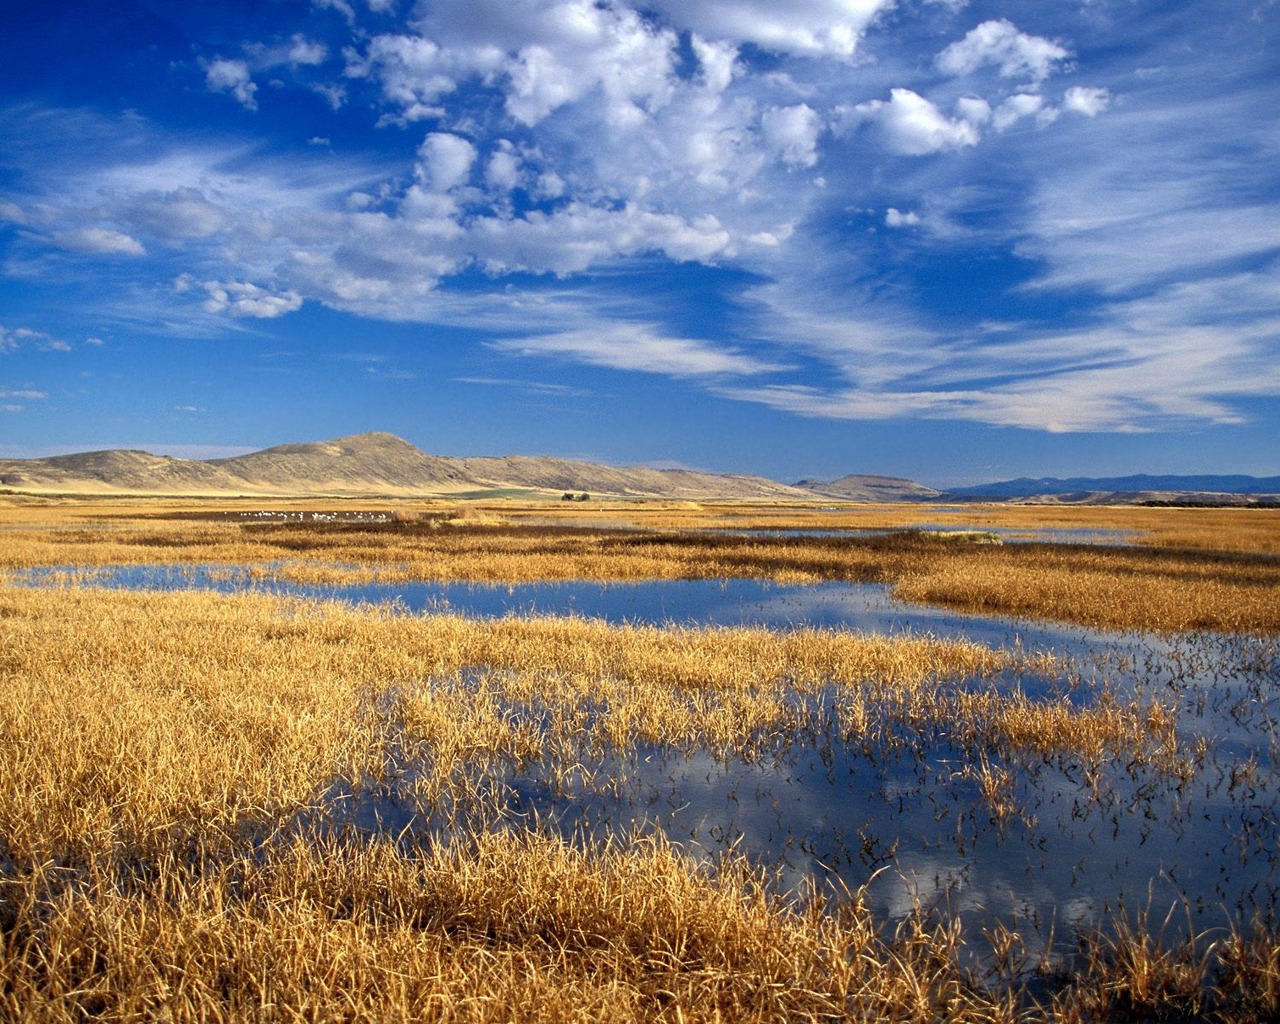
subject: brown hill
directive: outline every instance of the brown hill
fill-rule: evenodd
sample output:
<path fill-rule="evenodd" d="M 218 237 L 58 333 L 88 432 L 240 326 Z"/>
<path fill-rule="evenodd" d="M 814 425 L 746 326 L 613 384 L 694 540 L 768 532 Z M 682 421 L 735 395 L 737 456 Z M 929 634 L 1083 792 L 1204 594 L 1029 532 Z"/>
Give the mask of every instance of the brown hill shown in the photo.
<path fill-rule="evenodd" d="M 758 476 L 713 474 L 688 470 L 617 467 L 565 459 L 528 456 L 452 458 L 430 455 L 391 433 L 365 433 L 322 442 L 287 444 L 232 458 L 195 461 L 124 450 L 102 451 L 40 459 L 0 460 L 0 486 L 32 493 L 89 493 L 215 495 L 375 495 L 424 496 L 513 490 L 555 495 L 564 493 L 692 499 L 812 500 L 815 496 L 859 500 L 900 500 L 903 487 L 924 494 L 935 494 L 908 481 L 892 481 L 900 487 L 864 488 L 865 498 L 844 481 L 888 479 L 850 477 L 825 485 L 790 486 Z"/>
<path fill-rule="evenodd" d="M 322 442 L 286 444 L 238 457 L 210 461 L 205 464 L 224 471 L 246 488 L 256 490 L 287 491 L 437 491 L 469 487 L 472 483 L 458 467 L 458 460 L 427 455 L 415 446 L 390 433 L 365 433 Z"/>
<path fill-rule="evenodd" d="M 757 476 L 712 474 L 688 470 L 639 467 L 620 468 L 565 459 L 509 456 L 500 458 L 474 457 L 457 460 L 468 477 L 495 487 L 513 486 L 547 490 L 630 495 L 656 495 L 675 498 L 717 497 L 724 498 L 776 498 L 800 500 L 812 497 L 803 491 Z"/>
<path fill-rule="evenodd" d="M 851 474 L 829 482 L 813 480 L 803 480 L 794 485 L 813 494 L 842 500 L 860 502 L 897 502 L 933 500 L 941 496 L 941 492 L 910 480 L 884 476 Z"/>
<path fill-rule="evenodd" d="M 179 459 L 132 450 L 108 450 L 29 460 L 0 460 L 0 486 L 38 491 L 99 492 L 179 492 L 202 493 L 227 490 L 231 482 L 224 473 L 204 462 Z"/>
<path fill-rule="evenodd" d="M 180 459 L 137 451 L 115 450 L 27 460 L 0 460 L 0 486 L 33 492 L 223 495 L 227 494 L 296 495 L 435 495 L 515 489 L 559 493 L 565 492 L 688 498 L 806 498 L 807 493 L 764 478 L 633 467 L 621 468 L 564 459 L 525 457 L 455 459 L 429 455 L 393 434 L 367 433 L 322 442 L 287 444 L 236 457 L 201 461 Z"/>

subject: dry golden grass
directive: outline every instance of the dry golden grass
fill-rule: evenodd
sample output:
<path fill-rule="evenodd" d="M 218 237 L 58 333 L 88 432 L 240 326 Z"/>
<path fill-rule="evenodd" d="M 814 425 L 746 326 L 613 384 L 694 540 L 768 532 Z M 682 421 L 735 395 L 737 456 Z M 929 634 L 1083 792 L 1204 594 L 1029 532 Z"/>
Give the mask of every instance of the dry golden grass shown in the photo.
<path fill-rule="evenodd" d="M 964 643 L 876 638 L 822 631 L 618 627 L 576 619 L 478 621 L 267 598 L 0 587 L 0 1020 L 27 1021 L 659 1021 L 1030 1021 L 1184 1017 L 1257 1022 L 1280 1014 L 1280 939 L 1269 927 L 1190 942 L 1119 922 L 1057 978 L 1046 1006 L 1029 996 L 1019 976 L 975 977 L 958 919 L 915 914 L 891 931 L 875 920 L 861 894 L 787 901 L 734 856 L 713 867 L 656 838 L 576 844 L 511 825 L 501 780 L 522 763 L 589 789 L 593 758 L 655 745 L 743 759 L 827 734 L 869 744 L 911 743 L 913 733 L 953 743 L 994 818 L 1016 817 L 1019 760 L 1062 755 L 1090 772 L 1110 758 L 1178 773 L 1186 765 L 1170 708 L 1105 699 L 1093 708 L 999 692 L 981 679 L 1009 667 L 1013 656 Z M 1276 566 L 1269 560 L 1183 551 L 1110 552 L 973 546 L 937 538 L 901 537 L 865 543 L 749 540 L 445 524 L 407 510 L 384 529 L 255 526 L 139 517 L 135 508 L 9 506 L 0 519 L 0 566 L 287 561 L 291 574 L 371 573 L 402 578 L 621 578 L 764 575 L 786 579 L 875 579 L 955 603 L 1106 623 L 1275 630 Z M 341 831 L 341 793 L 389 793 L 445 827 L 400 838 Z M 1104 586 L 1118 572 L 1138 590 Z"/>
<path fill-rule="evenodd" d="M 105 854 L 153 855 L 175 843 L 233 844 L 244 829 L 269 829 L 322 800 L 330 788 L 388 785 L 401 774 L 424 810 L 467 798 L 494 765 L 540 760 L 552 776 L 588 755 L 653 743 L 729 756 L 785 746 L 830 727 L 820 715 L 837 715 L 840 732 L 857 740 L 887 719 L 931 728 L 944 722 L 969 742 L 1021 750 L 1041 714 L 1041 742 L 1095 756 L 1081 736 L 1130 756 L 1163 740 L 1158 731 L 1116 727 L 1125 714 L 1091 728 L 1092 714 L 1059 706 L 979 699 L 944 682 L 995 671 L 1008 657 L 975 645 L 930 639 L 896 640 L 834 632 L 617 627 L 591 620 L 422 618 L 251 596 L 0 589 L 0 686 L 0 854 L 17 862 L 84 861 Z M 803 697 L 834 685 L 836 696 L 821 709 Z"/>
<path fill-rule="evenodd" d="M 587 851 L 544 837 L 487 833 L 467 842 L 418 850 L 383 841 L 362 844 L 307 840 L 218 863 L 161 862 L 148 877 L 98 869 L 47 894 L 28 879 L 20 883 L 8 939 L 0 949 L 0 1015 L 11 1021 L 149 1020 L 196 1021 L 671 1021 L 990 1020 L 1000 1002 L 983 995 L 959 966 L 956 930 L 913 917 L 888 936 L 880 933 L 860 898 L 846 902 L 838 915 L 784 905 L 747 871 L 724 870 L 713 876 L 659 839 Z"/>
<path fill-rule="evenodd" d="M 734 865 L 713 873 L 657 838 L 591 849 L 536 835 L 485 832 L 466 841 L 423 846 L 309 837 L 220 860 L 160 859 L 141 872 L 115 861 L 71 877 L 48 868 L 8 882 L 0 920 L 0 1017 L 13 1022 L 132 1021 L 768 1021 L 1045 1022 L 1173 1019 L 1254 1022 L 1275 1019 L 1278 939 L 1262 929 L 1218 943 L 1165 941 L 1141 923 L 1095 941 L 1087 957 L 1056 979 L 1057 992 L 1046 1006 L 1030 999 L 1022 985 L 993 986 L 962 965 L 964 944 L 958 925 L 916 911 L 890 932 L 877 924 L 860 891 L 829 908 L 817 897 L 797 906 L 772 896 L 762 877 Z"/>

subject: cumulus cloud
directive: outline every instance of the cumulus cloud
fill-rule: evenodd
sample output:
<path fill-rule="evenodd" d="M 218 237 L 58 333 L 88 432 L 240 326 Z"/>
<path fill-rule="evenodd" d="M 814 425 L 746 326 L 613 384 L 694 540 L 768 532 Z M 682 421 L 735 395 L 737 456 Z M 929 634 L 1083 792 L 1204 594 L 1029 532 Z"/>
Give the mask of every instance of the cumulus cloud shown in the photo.
<path fill-rule="evenodd" d="M 207 281 L 202 284 L 208 296 L 201 306 L 208 313 L 228 312 L 232 315 L 257 318 L 275 318 L 297 310 L 303 303 L 302 296 L 291 290 L 274 294 L 249 282 L 229 281 L 225 282 Z"/>
<path fill-rule="evenodd" d="M 956 76 L 969 74 L 984 66 L 995 66 L 1002 78 L 1021 78 L 1038 85 L 1054 71 L 1055 67 L 1070 56 L 1069 51 L 1053 41 L 1021 32 L 1009 21 L 1001 19 L 983 22 L 966 34 L 964 38 L 947 46 L 937 57 L 936 65 L 943 73 Z"/>
<path fill-rule="evenodd" d="M 1043 98 L 1036 94 L 1019 93 L 1008 98 L 995 109 L 991 119 L 992 126 L 998 131 L 1003 131 L 1022 119 L 1033 115 L 1045 113 L 1046 109 Z"/>
<path fill-rule="evenodd" d="M 1070 87 L 1064 94 L 1062 109 L 1089 117 L 1094 117 L 1106 109 L 1111 99 L 1109 90 L 1105 88 L 1089 87 L 1078 87 Z"/>
<path fill-rule="evenodd" d="M 322 43 L 307 39 L 296 33 L 292 38 L 287 51 L 287 61 L 292 65 L 318 65 L 324 63 L 328 58 L 328 47 Z"/>
<path fill-rule="evenodd" d="M 765 110 L 761 119 L 763 133 L 766 144 L 780 155 L 785 164 L 800 167 L 813 167 L 818 161 L 817 144 L 822 125 L 818 114 L 805 103 L 792 106 Z"/>
<path fill-rule="evenodd" d="M 73 347 L 67 342 L 44 332 L 34 330 L 26 327 L 10 328 L 0 325 L 0 355 L 10 354 L 21 348 L 33 349 L 44 352 L 69 352 Z"/>
<path fill-rule="evenodd" d="M 502 192 L 509 192 L 516 188 L 520 181 L 521 160 L 508 140 L 499 140 L 496 149 L 491 155 L 485 170 L 485 180 L 492 187 Z"/>
<path fill-rule="evenodd" d="M 137 240 L 126 234 L 115 230 L 99 227 L 86 227 L 54 234 L 52 241 L 61 248 L 87 254 L 122 255 L 140 256 L 145 254 L 145 249 Z"/>
<path fill-rule="evenodd" d="M 855 124 L 860 121 L 874 125 L 879 132 L 886 147 L 892 152 L 904 155 L 922 155 L 977 145 L 980 135 L 971 120 L 947 118 L 932 102 L 909 89 L 895 88 L 890 91 L 890 101 L 872 100 L 859 104 L 846 114 Z"/>
<path fill-rule="evenodd" d="M 348 52 L 348 76 L 377 78 L 387 99 L 401 107 L 399 116 L 408 122 L 434 116 L 439 98 L 456 90 L 463 81 L 474 79 L 502 83 L 506 112 L 523 124 L 534 126 L 562 107 L 597 93 L 603 99 L 609 121 L 630 122 L 661 106 L 671 91 L 678 39 L 673 31 L 655 25 L 623 4 L 596 4 L 587 0 L 441 0 L 425 10 L 417 23 L 419 35 L 389 34 L 374 37 L 364 52 Z"/>
<path fill-rule="evenodd" d="M 363 54 L 351 48 L 346 51 L 347 62 L 346 75 L 351 78 L 373 78 L 379 83 L 384 100 L 400 108 L 399 116 L 404 123 L 443 115 L 443 108 L 437 105 L 440 98 L 458 89 L 458 75 L 466 73 L 466 67 L 461 67 L 432 40 L 419 36 L 385 34 L 372 38 Z"/>
<path fill-rule="evenodd" d="M 705 38 L 752 44 L 771 51 L 812 57 L 819 56 L 851 57 L 863 33 L 880 12 L 892 6 L 892 0 L 655 0 L 653 5 L 678 26 L 698 33 Z"/>
<path fill-rule="evenodd" d="M 443 193 L 466 183 L 477 156 L 475 147 L 466 139 L 450 133 L 430 133 L 419 147 L 415 175 L 420 184 L 430 192 Z"/>
<path fill-rule="evenodd" d="M 257 85 L 252 81 L 248 65 L 245 61 L 218 58 L 206 64 L 206 86 L 210 91 L 230 94 L 247 109 L 251 111 L 257 111 L 257 102 L 255 96 Z"/>
<path fill-rule="evenodd" d="M 893 228 L 916 227 L 922 222 L 918 214 L 912 211 L 901 211 L 891 207 L 886 210 L 885 221 L 886 226 Z"/>

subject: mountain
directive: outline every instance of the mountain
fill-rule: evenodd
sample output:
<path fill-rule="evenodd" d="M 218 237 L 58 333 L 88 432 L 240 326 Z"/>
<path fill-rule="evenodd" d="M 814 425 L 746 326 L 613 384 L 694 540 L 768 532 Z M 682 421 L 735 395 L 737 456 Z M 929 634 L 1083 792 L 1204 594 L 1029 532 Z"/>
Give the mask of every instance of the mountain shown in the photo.
<path fill-rule="evenodd" d="M 1046 496 L 1072 496 L 1078 500 L 1091 495 L 1139 495 L 1149 497 L 1164 495 L 1247 495 L 1280 494 L 1280 477 L 1261 478 L 1241 475 L 1131 475 L 1122 477 L 1088 478 L 1023 478 L 956 489 L 947 493 L 946 498 L 1024 498 Z"/>
<path fill-rule="evenodd" d="M 428 455 L 413 445 L 390 433 L 366 433 L 323 442 L 287 444 L 232 458 L 211 460 L 204 464 L 223 471 L 248 488 L 290 491 L 305 490 L 348 491 L 354 489 L 367 491 L 444 490 L 469 487 L 472 483 L 458 466 L 457 460 Z"/>
<path fill-rule="evenodd" d="M 833 481 L 802 480 L 793 485 L 819 496 L 854 502 L 881 502 L 888 503 L 932 500 L 941 497 L 941 492 L 907 479 L 873 475 L 850 474 Z"/>
<path fill-rule="evenodd" d="M 0 486 L 42 491 L 100 492 L 141 491 L 176 491 L 197 493 L 224 490 L 228 482 L 223 473 L 206 463 L 153 455 L 144 451 L 126 450 L 108 450 L 30 460 L 0 460 Z"/>
<path fill-rule="evenodd" d="M 813 493 L 760 477 L 632 467 L 621 468 L 564 459 L 517 456 L 502 458 L 479 457 L 459 459 L 430 455 L 391 433 L 365 433 L 322 442 L 287 444 L 236 457 L 201 461 L 180 459 L 137 451 L 115 450 L 28 460 L 0 460 L 0 487 L 43 493 L 133 493 L 203 495 L 377 495 L 422 496 L 521 490 L 559 495 L 564 492 L 675 498 L 711 498 L 812 500 Z"/>
<path fill-rule="evenodd" d="M 558 458 L 521 456 L 453 458 L 431 455 L 390 433 L 367 433 L 318 442 L 285 444 L 229 459 L 187 460 L 132 450 L 108 450 L 37 459 L 0 459 L 0 488 L 33 493 L 316 496 L 325 495 L 443 496 L 525 492 L 533 496 L 557 496 L 563 493 L 689 499 L 896 502 L 943 500 L 1042 500 L 1102 503 L 1169 500 L 1208 503 L 1219 501 L 1246 502 L 1251 495 L 1280 495 L 1280 477 L 1139 475 L 1109 478 L 1024 478 L 969 487 L 944 493 L 903 478 L 854 474 L 830 481 L 808 479 L 789 485 L 758 476 L 708 473 L 689 470 L 618 467 Z"/>
<path fill-rule="evenodd" d="M 500 458 L 476 457 L 462 459 L 457 462 L 471 478 L 495 487 L 514 486 L 555 491 L 580 491 L 616 494 L 655 495 L 683 498 L 713 496 L 725 498 L 777 498 L 800 500 L 812 497 L 804 491 L 758 476 L 713 474 L 681 469 L 653 469 L 645 467 L 618 468 L 563 459 L 509 456 Z"/>

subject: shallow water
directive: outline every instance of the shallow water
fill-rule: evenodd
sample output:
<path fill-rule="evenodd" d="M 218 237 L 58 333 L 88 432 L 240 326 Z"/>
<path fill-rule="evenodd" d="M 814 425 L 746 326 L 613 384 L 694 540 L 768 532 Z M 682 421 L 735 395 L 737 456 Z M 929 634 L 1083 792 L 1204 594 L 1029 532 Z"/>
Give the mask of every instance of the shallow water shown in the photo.
<path fill-rule="evenodd" d="M 407 582 L 311 586 L 262 576 L 246 567 L 158 565 L 104 567 L 91 569 L 83 585 L 119 589 L 164 590 L 198 589 L 229 593 L 251 591 L 362 604 L 392 604 L 412 613 L 451 613 L 488 618 L 512 615 L 572 615 L 620 624 L 719 626 L 758 626 L 776 629 L 825 628 L 891 635 L 910 633 L 969 639 L 995 648 L 1019 644 L 1045 650 L 1069 649 L 1082 654 L 1120 642 L 1120 636 L 1063 626 L 972 614 L 895 600 L 886 585 L 846 583 L 787 585 L 745 578 L 660 580 L 633 582 L 567 581 L 501 584 L 458 582 Z M 66 566 L 12 574 L 15 581 L 35 586 L 77 569 Z"/>
<path fill-rule="evenodd" d="M 869 902 L 891 918 L 907 913 L 915 900 L 946 906 L 976 926 L 991 917 L 1019 919 L 1025 936 L 1069 938 L 1071 926 L 1116 909 L 1150 907 L 1158 922 L 1173 903 L 1184 903 L 1197 929 L 1264 916 L 1275 925 L 1280 882 L 1280 645 L 1273 639 L 1212 635 L 1157 637 L 968 614 L 899 602 L 883 586 L 834 583 L 790 587 L 757 580 L 687 580 L 634 583 L 571 582 L 504 585 L 403 583 L 345 587 L 309 587 L 252 577 L 246 568 L 154 567 L 109 568 L 93 575 L 92 585 L 122 588 L 252 590 L 363 603 L 392 603 L 410 613 L 450 612 L 478 616 L 570 614 L 627 623 L 802 627 L 964 638 L 995 648 L 1053 652 L 1071 661 L 1071 670 L 1054 680 L 1012 671 L 994 680 L 960 680 L 955 686 L 1016 688 L 1035 698 L 1091 703 L 1107 693 L 1175 714 L 1185 759 L 1181 771 L 1065 755 L 1041 757 L 982 751 L 996 769 L 1010 772 L 1009 813 L 1001 813 L 981 797 L 971 751 L 957 750 L 941 726 L 903 735 L 900 725 L 885 728 L 902 743 L 845 741 L 833 724 L 783 746 L 731 757 L 661 746 L 620 753 L 578 752 L 581 772 L 564 777 L 552 766 L 534 763 L 487 770 L 483 783 L 511 827 L 534 821 L 568 835 L 619 836 L 658 831 L 712 860 L 730 851 L 748 855 L 791 891 L 811 881 L 855 888 L 870 880 Z M 423 765 L 403 764 L 398 778 L 381 785 L 336 783 L 322 809 L 328 826 L 401 831 L 445 829 L 446 810 L 417 804 L 410 784 Z M 16 576 L 34 586 L 51 577 L 48 569 Z M 832 691 L 807 700 L 836 700 Z"/>

